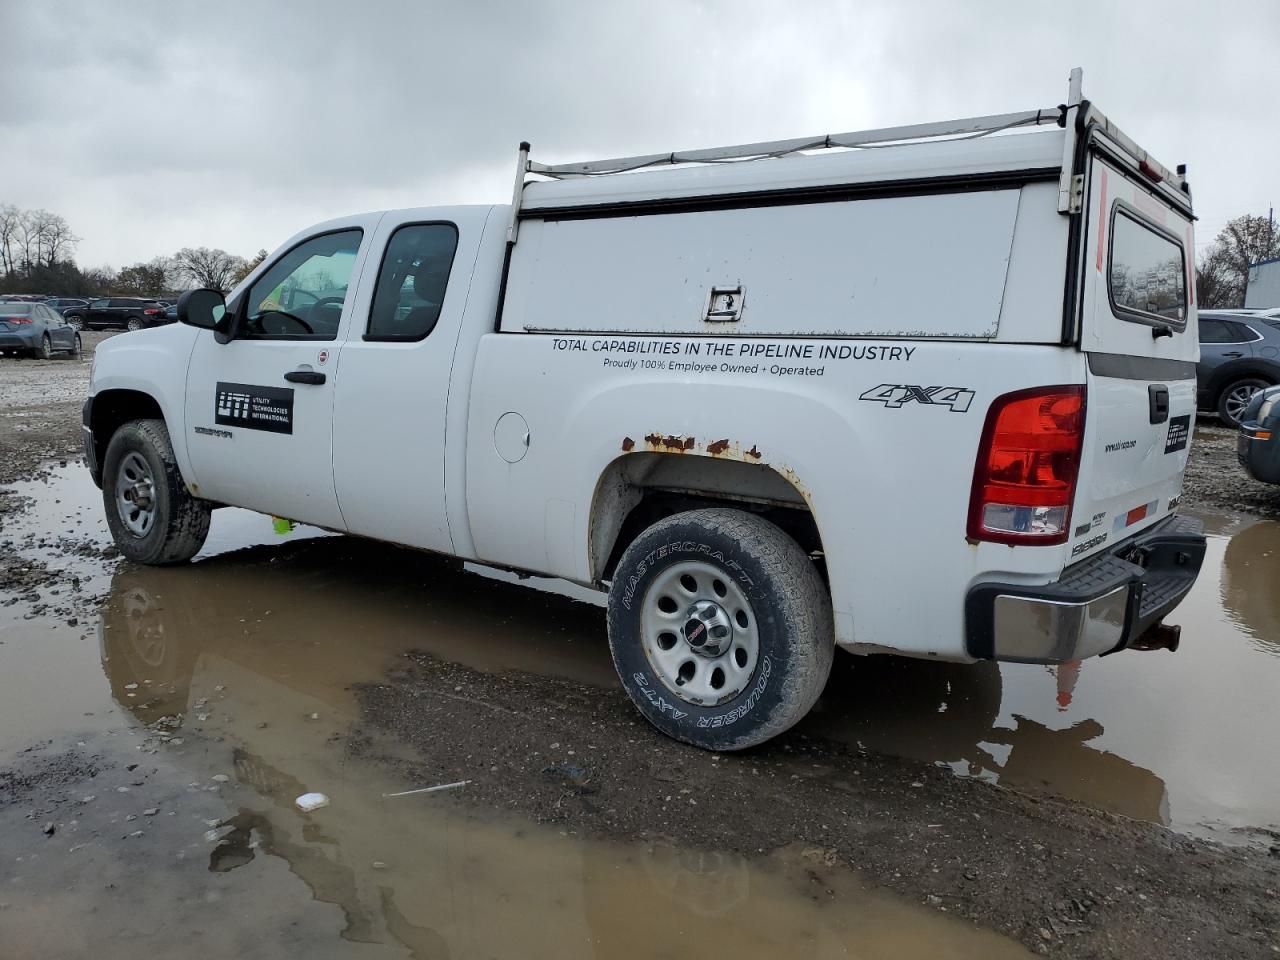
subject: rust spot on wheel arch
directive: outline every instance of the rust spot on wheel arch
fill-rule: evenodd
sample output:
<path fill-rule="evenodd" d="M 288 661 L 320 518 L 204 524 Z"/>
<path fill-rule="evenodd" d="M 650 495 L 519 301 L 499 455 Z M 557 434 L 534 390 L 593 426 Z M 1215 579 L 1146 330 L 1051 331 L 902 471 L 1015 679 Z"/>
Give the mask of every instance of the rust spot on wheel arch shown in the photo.
<path fill-rule="evenodd" d="M 756 460 L 760 460 L 762 457 L 761 453 L 753 443 L 753 447 L 745 452 L 744 456 L 750 457 Z"/>
<path fill-rule="evenodd" d="M 728 449 L 730 442 L 727 438 L 711 442 L 707 447 L 707 452 L 714 456 L 717 456 L 723 453 Z"/>
<path fill-rule="evenodd" d="M 663 436 L 653 432 L 645 437 L 645 442 L 655 449 L 677 452 L 682 452 L 692 449 L 695 441 L 693 437 Z"/>
<path fill-rule="evenodd" d="M 621 447 L 624 452 L 628 452 L 632 451 L 635 445 L 635 441 L 628 436 L 623 438 Z"/>

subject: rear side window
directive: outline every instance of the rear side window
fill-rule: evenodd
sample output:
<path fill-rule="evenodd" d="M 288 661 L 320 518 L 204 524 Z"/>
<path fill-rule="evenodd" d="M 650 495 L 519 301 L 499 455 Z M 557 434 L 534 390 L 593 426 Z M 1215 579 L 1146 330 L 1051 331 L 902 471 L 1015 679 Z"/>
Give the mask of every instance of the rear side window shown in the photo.
<path fill-rule="evenodd" d="M 449 223 L 402 225 L 391 235 L 379 272 L 365 340 L 384 341 L 418 341 L 429 335 L 438 321 L 443 304 L 458 238 L 456 227 Z"/>
<path fill-rule="evenodd" d="M 1109 293 L 1114 312 L 1122 318 L 1144 323 L 1165 325 L 1181 329 L 1185 324 L 1187 301 L 1185 257 L 1181 244 L 1171 236 L 1160 231 L 1125 205 L 1117 203 L 1112 218 L 1109 282 Z"/>

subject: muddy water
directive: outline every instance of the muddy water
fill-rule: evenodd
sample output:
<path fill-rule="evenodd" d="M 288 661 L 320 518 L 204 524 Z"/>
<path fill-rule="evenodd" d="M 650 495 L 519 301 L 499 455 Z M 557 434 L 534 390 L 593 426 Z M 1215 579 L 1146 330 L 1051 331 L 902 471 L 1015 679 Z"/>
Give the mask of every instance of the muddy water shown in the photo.
<path fill-rule="evenodd" d="M 358 719 L 352 683 L 378 679 L 404 651 L 421 647 L 486 671 L 514 669 L 571 676 L 616 693 L 598 608 L 469 574 L 437 559 L 302 529 L 278 539 L 264 517 L 220 510 L 207 548 L 194 565 L 174 570 L 144 569 L 68 553 L 52 539 L 27 539 L 32 531 L 66 529 L 105 546 L 97 493 L 70 469 L 50 483 L 27 486 L 39 505 L 2 531 L 28 556 L 79 577 L 85 593 L 103 595 L 97 622 L 66 624 L 66 616 L 29 618 L 22 603 L 0 609 L 0 765 L 20 767 L 30 744 L 97 758 L 105 770 L 77 792 L 93 794 L 60 815 L 53 838 L 23 819 L 21 805 L 0 806 L 0 957 L 175 955 L 175 936 L 183 940 L 181 955 L 280 957 L 670 957 L 1024 957 L 1021 946 L 934 911 L 867 888 L 856 875 L 815 850 L 791 849 L 755 858 L 659 843 L 610 844 L 469 809 L 458 793 L 386 798 L 414 784 L 392 781 L 375 762 L 355 757 L 344 746 Z M 327 793 L 330 805 L 305 815 L 292 802 L 307 790 Z M 441 770 L 441 782 L 467 773 Z"/>
<path fill-rule="evenodd" d="M 1227 840 L 1241 839 L 1244 827 L 1280 827 L 1280 765 L 1274 762 L 1272 733 L 1280 727 L 1280 593 L 1272 587 L 1280 573 L 1280 523 L 1204 514 L 1210 538 L 1205 566 L 1195 589 L 1169 620 L 1184 627 L 1179 652 L 1131 652 L 1055 668 L 1018 665 L 952 665 L 885 657 L 839 657 L 827 694 L 799 731 L 950 766 L 961 774 L 1070 797 L 1113 812 Z M 182 708 L 192 677 L 214 662 L 300 690 L 321 702 L 347 702 L 346 684 L 380 677 L 389 660 L 414 646 L 485 671 L 518 670 L 567 676 L 619 694 L 604 637 L 603 613 L 593 606 L 472 575 L 436 558 L 302 529 L 285 538 L 272 536 L 267 519 L 243 511 L 221 510 L 200 562 L 189 568 L 158 570 L 121 565 L 112 576 L 101 561 L 67 557 L 54 546 L 33 549 L 105 596 L 101 649 L 114 700 L 147 717 Z M 60 626 L 38 648 L 10 643 L 3 651 L 15 674 L 41 680 L 4 693 L 23 708 L 0 731 L 0 744 L 20 742 L 58 721 L 45 692 L 56 685 L 90 704 L 105 698 L 97 642 Z M 66 530 L 107 545 L 98 494 L 78 467 L 70 467 L 27 489 L 41 502 L 5 532 L 20 539 L 28 530 Z M 128 682 L 171 693 L 142 703 Z"/>

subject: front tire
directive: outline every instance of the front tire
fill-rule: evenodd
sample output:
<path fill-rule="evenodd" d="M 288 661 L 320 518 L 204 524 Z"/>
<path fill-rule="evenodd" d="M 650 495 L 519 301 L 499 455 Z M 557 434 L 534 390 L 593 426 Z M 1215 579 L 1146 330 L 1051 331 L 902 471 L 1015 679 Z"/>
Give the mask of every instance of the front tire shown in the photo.
<path fill-rule="evenodd" d="M 647 720 L 668 736 L 706 749 L 726 751 L 752 747 L 790 728 L 807 713 L 825 687 L 834 652 L 831 598 L 815 566 L 798 544 L 773 523 L 745 511 L 716 508 L 679 513 L 648 528 L 625 550 L 612 579 L 608 607 L 609 641 L 616 669 L 630 698 Z"/>
<path fill-rule="evenodd" d="M 1220 393 L 1217 406 L 1220 421 L 1227 427 L 1239 428 L 1244 411 L 1255 393 L 1270 386 L 1268 381 L 1258 377 L 1244 377 L 1227 384 Z"/>
<path fill-rule="evenodd" d="M 130 560 L 149 565 L 172 565 L 190 560 L 202 547 L 209 530 L 212 506 L 191 496 L 179 472 L 166 426 L 162 420 L 135 420 L 125 424 L 111 437 L 103 463 L 103 497 L 109 529 L 121 553 Z"/>

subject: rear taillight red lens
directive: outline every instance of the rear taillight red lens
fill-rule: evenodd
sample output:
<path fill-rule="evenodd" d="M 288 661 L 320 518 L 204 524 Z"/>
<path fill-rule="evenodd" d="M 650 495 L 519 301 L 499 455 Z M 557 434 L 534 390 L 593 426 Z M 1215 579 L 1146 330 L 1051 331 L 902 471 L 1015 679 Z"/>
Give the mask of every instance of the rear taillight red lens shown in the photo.
<path fill-rule="evenodd" d="M 1083 385 L 1046 387 L 1015 392 L 998 397 L 988 412 L 974 473 L 967 533 L 971 539 L 1013 544 L 1059 544 L 1067 541 L 1084 431 L 1086 391 Z"/>
<path fill-rule="evenodd" d="M 31 324 L 32 322 L 31 318 L 27 316 L 15 315 L 7 315 L 0 318 L 14 324 Z"/>
<path fill-rule="evenodd" d="M 153 316 L 159 315 L 161 312 L 161 310 L 157 308 L 147 308 L 143 310 L 144 315 Z"/>

